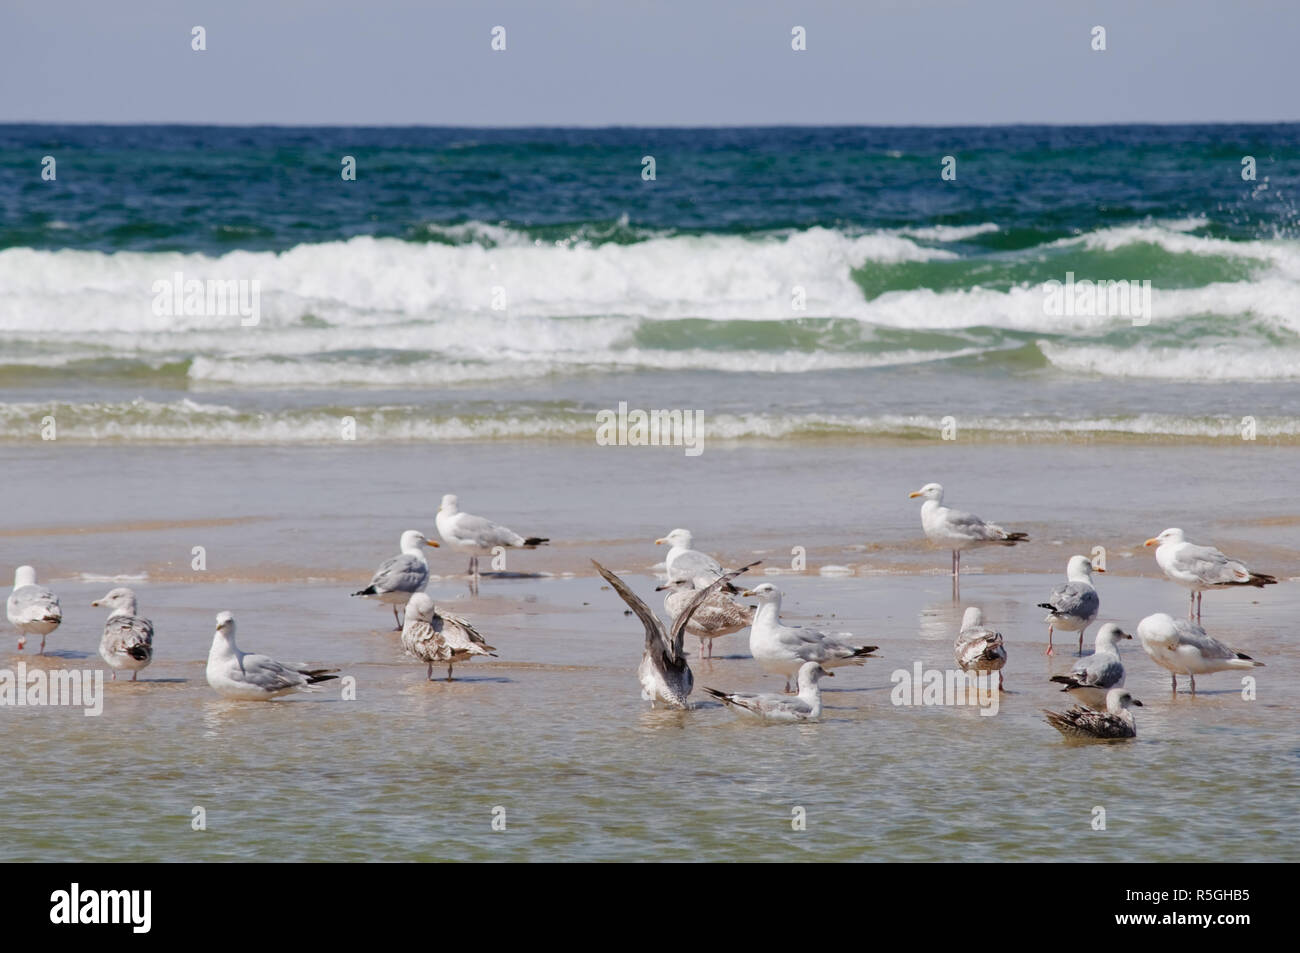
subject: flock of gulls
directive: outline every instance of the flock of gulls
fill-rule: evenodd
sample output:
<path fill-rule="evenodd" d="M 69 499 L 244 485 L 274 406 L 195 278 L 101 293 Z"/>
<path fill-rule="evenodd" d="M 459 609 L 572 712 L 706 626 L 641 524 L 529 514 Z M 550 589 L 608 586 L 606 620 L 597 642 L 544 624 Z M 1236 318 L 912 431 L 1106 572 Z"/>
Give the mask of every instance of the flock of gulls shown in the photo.
<path fill-rule="evenodd" d="M 847 634 L 782 623 L 780 590 L 768 582 L 742 590 L 733 582 L 759 562 L 729 570 L 695 546 L 691 532 L 680 527 L 654 542 L 670 547 L 665 559 L 664 606 L 670 622 L 667 626 L 623 580 L 593 559 L 592 564 L 644 627 L 644 652 L 637 672 L 643 698 L 656 706 L 686 709 L 695 683 L 684 646 L 687 634 L 700 640 L 700 658 L 712 658 L 715 639 L 749 629 L 749 651 L 762 671 L 786 678 L 783 693 L 744 693 L 704 687 L 705 693 L 739 712 L 767 720 L 799 722 L 819 719 L 822 712 L 820 681 L 840 666 L 862 666 L 878 650 Z M 1099 618 L 1100 600 L 1091 575 L 1105 570 L 1078 554 L 1067 561 L 1066 578 L 1039 607 L 1048 610 L 1048 655 L 1052 655 L 1054 631 L 1079 632 L 1079 657 L 1068 674 L 1051 677 L 1076 704 L 1066 712 L 1045 712 L 1047 722 L 1068 737 L 1111 740 L 1137 736 L 1131 707 L 1143 705 L 1126 690 L 1120 643 L 1135 637 L 1112 621 L 1098 629 L 1092 655 L 1082 656 L 1085 631 Z M 1205 590 L 1276 584 L 1275 577 L 1255 572 L 1217 549 L 1188 542 L 1182 530 L 1173 527 L 1146 541 L 1164 575 L 1190 591 L 1187 621 L 1160 612 L 1146 617 L 1136 626 L 1136 637 L 1150 659 L 1170 672 L 1173 692 L 1180 674 L 1188 677 L 1194 695 L 1198 675 L 1263 665 L 1208 635 L 1201 625 L 1201 598 Z M 469 621 L 439 610 L 426 591 L 430 576 L 425 549 L 442 545 L 413 529 L 401 533 L 398 554 L 381 563 L 367 586 L 352 594 L 391 606 L 405 653 L 426 666 L 428 680 L 444 664 L 452 681 L 454 665 L 497 653 Z M 207 683 L 219 694 L 232 699 L 267 700 L 292 693 L 313 691 L 317 683 L 337 678 L 338 669 L 313 668 L 243 651 L 235 644 L 235 618 L 229 611 L 219 613 L 206 668 Z M 944 487 L 932 482 L 910 495 L 922 498 L 921 523 L 927 539 L 951 551 L 955 595 L 964 549 L 1028 542 L 1028 536 L 943 504 Z M 135 592 L 117 587 L 91 605 L 110 608 L 98 651 L 113 672 L 131 671 L 133 680 L 153 660 L 153 624 L 139 615 Z M 468 574 L 478 579 L 478 558 L 501 547 L 531 549 L 549 542 L 459 510 L 457 496 L 444 495 L 435 522 L 443 544 L 470 555 Z M 58 596 L 38 583 L 33 566 L 19 566 L 7 604 L 7 619 L 17 629 L 20 652 L 29 637 L 40 636 L 43 654 L 47 637 L 63 623 Z M 954 645 L 954 660 L 963 673 L 997 675 L 1001 691 L 1007 650 L 1002 634 L 985 625 L 980 607 L 966 608 Z"/>

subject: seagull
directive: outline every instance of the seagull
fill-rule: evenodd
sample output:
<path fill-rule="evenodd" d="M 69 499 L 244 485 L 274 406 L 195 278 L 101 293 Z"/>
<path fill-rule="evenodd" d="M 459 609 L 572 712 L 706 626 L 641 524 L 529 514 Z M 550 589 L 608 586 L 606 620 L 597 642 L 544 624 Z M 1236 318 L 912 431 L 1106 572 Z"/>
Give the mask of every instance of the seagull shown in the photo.
<path fill-rule="evenodd" d="M 1124 687 L 1125 681 L 1125 672 L 1118 650 L 1118 640 L 1134 638 L 1131 634 L 1124 632 L 1116 623 L 1106 623 L 1099 631 L 1095 639 L 1094 654 L 1076 661 L 1069 674 L 1052 676 L 1050 681 L 1066 685 L 1061 691 L 1067 692 L 1087 706 L 1105 711 L 1107 695 L 1111 689 Z"/>
<path fill-rule="evenodd" d="M 678 527 L 662 538 L 655 540 L 656 545 L 669 545 L 670 549 L 664 560 L 669 582 L 692 581 L 698 577 L 703 576 L 711 580 L 722 573 L 722 567 L 713 557 L 692 548 L 693 538 L 689 530 Z"/>
<path fill-rule="evenodd" d="M 436 610 L 433 599 L 421 591 L 413 595 L 407 605 L 405 622 L 402 630 L 401 641 L 406 653 L 428 664 L 427 679 L 432 680 L 434 663 L 447 663 L 447 682 L 452 681 L 452 670 L 454 663 L 468 660 L 476 656 L 496 656 L 495 650 L 466 620 Z"/>
<path fill-rule="evenodd" d="M 593 559 L 592 564 L 639 618 L 645 628 L 645 646 L 642 660 L 638 668 L 638 676 L 642 689 L 642 698 L 651 702 L 653 708 L 660 699 L 673 708 L 684 709 L 690 707 L 687 699 L 693 688 L 694 679 L 683 651 L 683 642 L 686 626 L 697 607 L 719 588 L 740 574 L 741 569 L 725 573 L 705 588 L 696 592 L 691 602 L 671 624 L 671 633 L 667 632 L 662 623 L 646 605 L 623 581 Z"/>
<path fill-rule="evenodd" d="M 1214 547 L 1196 545 L 1186 541 L 1183 529 L 1169 528 L 1143 543 L 1145 547 L 1157 546 L 1155 554 L 1158 564 L 1168 578 L 1189 589 L 1189 620 L 1193 618 L 1193 607 L 1197 623 L 1201 618 L 1201 600 L 1204 590 L 1242 586 L 1261 588 L 1279 581 L 1273 576 L 1254 572 L 1238 560 L 1232 559 Z"/>
<path fill-rule="evenodd" d="M 382 602 L 392 606 L 398 630 L 402 629 L 402 623 L 396 607 L 405 605 L 413 594 L 424 590 L 427 585 L 429 576 L 428 565 L 421 546 L 439 547 L 439 543 L 429 540 L 418 530 L 406 530 L 400 537 L 400 554 L 385 561 L 380 565 L 367 588 L 353 593 L 351 595 L 378 599 Z"/>
<path fill-rule="evenodd" d="M 471 553 L 467 574 L 478 577 L 478 555 L 491 553 L 495 547 L 524 548 L 532 549 L 549 542 L 548 538 L 521 536 L 510 529 L 481 517 L 461 512 L 458 507 L 458 497 L 452 494 L 445 494 L 436 516 L 436 524 L 439 534 L 447 545 L 460 551 Z"/>
<path fill-rule="evenodd" d="M 704 658 L 704 645 L 708 644 L 708 658 L 713 658 L 713 639 L 740 631 L 753 623 L 754 609 L 738 602 L 720 588 L 714 591 L 702 604 L 697 607 L 686 628 L 687 633 L 699 638 L 701 646 L 701 657 Z M 674 621 L 691 601 L 696 591 L 706 588 L 712 581 L 710 577 L 700 576 L 693 580 L 679 580 L 657 587 L 656 591 L 668 590 L 664 600 L 665 610 Z"/>
<path fill-rule="evenodd" d="M 112 590 L 100 599 L 91 603 L 92 607 L 109 606 L 112 610 L 105 623 L 98 653 L 113 670 L 112 679 L 116 680 L 116 670 L 123 669 L 133 671 L 132 682 L 137 680 L 139 671 L 151 664 L 153 650 L 152 643 L 154 632 L 152 621 L 137 616 L 137 601 L 135 593 L 129 588 L 120 587 Z"/>
<path fill-rule="evenodd" d="M 1001 633 L 983 626 L 982 612 L 980 608 L 972 606 L 965 610 L 960 630 L 954 645 L 954 657 L 963 672 L 999 672 L 999 691 L 1004 687 L 1002 670 L 1008 660 Z"/>
<path fill-rule="evenodd" d="M 15 572 L 13 589 L 7 600 L 7 618 L 19 633 L 17 649 L 23 651 L 28 635 L 40 635 L 42 640 L 39 654 L 44 655 L 46 636 L 57 628 L 62 620 L 61 606 L 56 595 L 47 588 L 37 585 L 35 568 L 28 565 L 18 566 Z"/>
<path fill-rule="evenodd" d="M 1195 675 L 1234 669 L 1248 669 L 1265 665 L 1210 637 L 1200 625 L 1189 621 L 1176 621 L 1166 613 L 1157 613 L 1144 618 L 1137 627 L 1137 635 L 1146 653 L 1159 665 L 1170 671 L 1173 692 L 1177 691 L 1176 675 L 1183 674 L 1190 676 L 1192 694 L 1195 694 Z"/>
<path fill-rule="evenodd" d="M 824 668 L 816 662 L 806 662 L 800 668 L 797 676 L 798 694 L 794 697 L 773 693 L 728 693 L 705 686 L 704 691 L 732 707 L 771 721 L 807 721 L 819 719 L 822 711 L 821 693 L 818 683 L 822 677 L 834 677 L 834 673 Z"/>
<path fill-rule="evenodd" d="M 780 621 L 781 592 L 769 583 L 764 583 L 743 592 L 742 597 L 754 597 L 759 603 L 751 628 L 750 641 L 751 654 L 765 671 L 786 676 L 786 693 L 790 692 L 790 680 L 806 662 L 813 661 L 828 669 L 847 664 L 862 665 L 877 646 L 857 646 L 842 640 L 852 633 L 830 633 L 802 627 L 784 625 Z"/>
<path fill-rule="evenodd" d="M 944 487 L 937 483 L 930 483 L 910 494 L 909 498 L 923 497 L 925 501 L 921 508 L 922 525 L 927 538 L 935 543 L 949 547 L 952 552 L 952 574 L 955 580 L 960 578 L 960 554 L 963 549 L 985 545 L 1014 545 L 1018 542 L 1028 541 L 1028 535 L 1022 532 L 1008 532 L 1000 526 L 985 521 L 973 514 L 943 506 Z"/>
<path fill-rule="evenodd" d="M 1111 688 L 1106 697 L 1105 712 L 1081 706 L 1075 706 L 1066 712 L 1060 713 L 1044 710 L 1047 722 L 1067 737 L 1104 739 L 1109 740 L 1132 738 L 1136 737 L 1136 725 L 1132 714 L 1128 709 L 1132 704 L 1143 708 L 1143 703 L 1135 698 L 1124 688 Z"/>
<path fill-rule="evenodd" d="M 1084 633 L 1095 619 L 1099 610 L 1099 598 L 1091 580 L 1091 574 L 1095 568 L 1086 556 L 1076 555 L 1069 559 L 1066 570 L 1067 582 L 1054 588 L 1048 602 L 1037 605 L 1050 611 L 1044 621 L 1049 624 L 1049 644 L 1046 654 L 1053 655 L 1052 635 L 1055 628 L 1079 632 L 1079 651 L 1082 655 Z M 1106 571 L 1098 567 L 1095 571 L 1102 572 Z"/>
<path fill-rule="evenodd" d="M 232 612 L 224 611 L 215 616 L 217 624 L 207 662 L 206 677 L 209 684 L 216 692 L 224 697 L 243 700 L 267 700 L 290 693 L 316 691 L 310 686 L 316 683 L 337 678 L 333 673 L 339 669 L 308 669 L 305 665 L 290 666 L 263 655 L 243 652 L 235 644 L 235 622 Z"/>

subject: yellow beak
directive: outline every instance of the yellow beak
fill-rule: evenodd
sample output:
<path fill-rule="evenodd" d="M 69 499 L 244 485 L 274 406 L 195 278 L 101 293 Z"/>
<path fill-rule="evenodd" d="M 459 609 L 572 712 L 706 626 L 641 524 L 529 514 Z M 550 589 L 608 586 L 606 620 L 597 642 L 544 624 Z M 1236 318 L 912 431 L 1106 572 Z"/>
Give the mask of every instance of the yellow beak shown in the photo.
<path fill-rule="evenodd" d="M 440 544 L 438 542 L 431 540 L 426 540 L 426 545 L 432 547 L 436 548 L 440 548 Z"/>
<path fill-rule="evenodd" d="M 1150 538 L 1143 543 L 1144 547 L 1157 546 L 1159 545 L 1159 540 L 1155 538 Z"/>
<path fill-rule="evenodd" d="M 664 538 L 660 538 L 655 540 L 656 545 L 666 544 L 668 541 Z"/>
<path fill-rule="evenodd" d="M 751 597 L 757 594 L 752 590 L 746 590 L 741 593 L 741 597 Z"/>
<path fill-rule="evenodd" d="M 920 491 L 914 491 L 909 494 L 909 499 L 915 498 L 922 495 Z"/>

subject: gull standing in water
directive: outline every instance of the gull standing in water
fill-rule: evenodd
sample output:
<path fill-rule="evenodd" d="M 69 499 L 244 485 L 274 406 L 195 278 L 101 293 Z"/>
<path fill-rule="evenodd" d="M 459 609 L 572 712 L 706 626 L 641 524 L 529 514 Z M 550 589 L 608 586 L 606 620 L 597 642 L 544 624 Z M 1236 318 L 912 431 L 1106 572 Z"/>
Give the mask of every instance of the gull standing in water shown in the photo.
<path fill-rule="evenodd" d="M 311 685 L 336 678 L 337 669 L 311 669 L 303 665 L 287 665 L 264 655 L 243 652 L 235 644 L 235 622 L 232 612 L 224 611 L 216 616 L 216 627 L 206 667 L 206 677 L 209 684 L 218 694 L 231 699 L 265 701 L 285 694 L 316 691 Z"/>
<path fill-rule="evenodd" d="M 1049 610 L 1049 615 L 1043 620 L 1049 624 L 1049 644 L 1046 655 L 1053 655 L 1052 635 L 1055 628 L 1079 632 L 1079 651 L 1082 655 L 1084 632 L 1096 618 L 1099 611 L 1099 597 L 1092 582 L 1091 574 L 1095 568 L 1086 556 L 1076 555 L 1069 559 L 1066 570 L 1067 582 L 1054 588 L 1048 601 L 1037 606 Z M 1106 571 L 1099 567 L 1095 571 L 1102 572 Z"/>
<path fill-rule="evenodd" d="M 1116 623 L 1107 623 L 1101 627 L 1095 639 L 1094 654 L 1076 661 L 1069 674 L 1052 676 L 1050 681 L 1066 685 L 1062 690 L 1089 707 L 1101 710 L 1106 708 L 1108 694 L 1110 690 L 1123 687 L 1125 683 L 1125 670 L 1119 655 L 1118 644 L 1120 640 L 1134 638 L 1131 634 L 1124 632 Z"/>
<path fill-rule="evenodd" d="M 106 663 L 114 669 L 112 679 L 116 680 L 116 670 L 121 669 L 133 671 L 132 682 L 137 680 L 139 671 L 151 664 L 153 651 L 152 644 L 154 633 L 152 621 L 137 616 L 137 601 L 135 593 L 129 588 L 120 587 L 112 590 L 100 599 L 92 603 L 92 607 L 108 606 L 112 610 L 104 626 L 99 652 Z"/>
<path fill-rule="evenodd" d="M 724 587 L 713 591 L 705 601 L 696 608 L 685 630 L 700 639 L 702 659 L 706 640 L 708 645 L 708 658 L 713 658 L 713 645 L 716 638 L 737 632 L 752 624 L 755 610 L 738 602 L 726 592 Z M 693 580 L 679 580 L 657 587 L 656 591 L 668 591 L 663 602 L 670 619 L 675 620 L 691 602 L 697 591 L 707 588 L 716 577 L 701 576 Z M 738 571 L 743 572 L 760 563 L 755 561 Z"/>
<path fill-rule="evenodd" d="M 851 632 L 832 633 L 796 626 L 783 625 L 780 620 L 781 592 L 770 583 L 764 583 L 743 592 L 742 597 L 754 597 L 759 603 L 751 628 L 750 645 L 751 654 L 765 671 L 785 676 L 787 693 L 791 692 L 790 681 L 806 662 L 817 662 L 825 669 L 845 665 L 862 665 L 877 647 L 854 645 L 843 640 L 851 637 Z"/>
<path fill-rule="evenodd" d="M 1278 582 L 1274 576 L 1253 572 L 1240 561 L 1230 558 L 1214 547 L 1196 545 L 1188 542 L 1182 529 L 1170 528 L 1143 543 L 1145 547 L 1157 546 L 1155 554 L 1158 565 L 1169 579 L 1189 589 L 1189 620 L 1193 618 L 1193 608 L 1197 623 L 1201 618 L 1201 601 L 1204 590 L 1245 586 L 1260 588 Z"/>
<path fill-rule="evenodd" d="M 444 542 L 450 547 L 459 551 L 471 553 L 467 574 L 478 577 L 478 555 L 489 554 L 497 547 L 533 549 L 549 542 L 549 538 L 535 537 L 525 537 L 504 526 L 459 510 L 457 496 L 447 493 L 442 499 L 436 518 L 437 529 Z"/>
<path fill-rule="evenodd" d="M 400 554 L 383 562 L 374 575 L 368 587 L 351 595 L 377 599 L 392 607 L 397 625 L 395 631 L 402 629 L 402 621 L 398 615 L 398 606 L 405 606 L 414 593 L 423 591 L 428 583 L 429 575 L 428 564 L 422 546 L 439 547 L 439 543 L 429 540 L 417 530 L 406 530 L 400 537 Z"/>
<path fill-rule="evenodd" d="M 432 598 L 422 592 L 413 595 L 407 605 L 406 617 L 401 636 L 402 645 L 407 654 L 427 663 L 427 678 L 432 681 L 434 664 L 447 663 L 447 682 L 452 681 L 452 671 L 454 663 L 468 660 L 476 656 L 496 656 L 494 648 L 465 620 L 447 613 L 438 613 Z"/>
<path fill-rule="evenodd" d="M 1108 692 L 1104 711 L 1080 706 L 1075 706 L 1066 712 L 1060 713 L 1044 710 L 1047 722 L 1064 735 L 1071 738 L 1112 740 L 1136 737 L 1136 726 L 1132 713 L 1128 710 L 1131 705 L 1143 707 L 1142 703 L 1123 688 L 1113 688 Z"/>
<path fill-rule="evenodd" d="M 693 549 L 693 537 L 689 530 L 677 527 L 664 537 L 655 540 L 656 545 L 669 545 L 670 549 L 665 558 L 665 567 L 669 582 L 692 581 L 702 576 L 712 580 L 722 573 L 722 568 L 718 561 L 703 552 Z"/>
<path fill-rule="evenodd" d="M 13 589 L 7 600 L 7 618 L 19 633 L 17 649 L 23 651 L 28 635 L 40 635 L 42 640 L 39 654 L 44 655 L 46 637 L 60 625 L 62 620 L 61 606 L 57 597 L 50 589 L 37 585 L 35 568 L 28 565 L 18 566 L 15 572 Z"/>
<path fill-rule="evenodd" d="M 1020 532 L 1010 532 L 973 514 L 943 506 L 944 489 L 939 483 L 930 483 L 910 494 L 909 498 L 923 497 L 925 501 L 921 508 L 921 520 L 925 534 L 932 542 L 950 548 L 952 553 L 952 573 L 955 589 L 959 584 L 961 551 L 968 548 L 989 545 L 1011 546 L 1028 540 L 1027 534 Z"/>
<path fill-rule="evenodd" d="M 691 601 L 671 625 L 671 632 L 666 631 L 662 623 L 641 599 L 619 578 L 596 561 L 592 560 L 599 573 L 639 618 L 645 629 L 645 644 L 642 660 L 638 668 L 638 676 L 642 689 L 642 698 L 650 701 L 653 707 L 661 700 L 670 707 L 684 709 L 689 707 L 688 698 L 694 686 L 694 678 L 682 649 L 686 626 L 697 607 L 719 588 L 740 574 L 741 570 L 725 573 L 705 588 L 696 592 Z"/>
<path fill-rule="evenodd" d="M 981 608 L 972 606 L 965 610 L 960 630 L 954 645 L 954 658 L 963 672 L 997 672 L 999 676 L 999 690 L 1003 689 L 1003 669 L 1007 660 L 1007 654 L 1001 633 L 984 627 Z"/>
<path fill-rule="evenodd" d="M 1265 665 L 1210 637 L 1200 625 L 1189 621 L 1175 620 L 1166 613 L 1157 613 L 1144 618 L 1137 627 L 1137 635 L 1146 653 L 1158 664 L 1171 672 L 1172 691 L 1177 692 L 1176 675 L 1183 674 L 1190 676 L 1192 695 L 1196 691 L 1195 676 L 1233 669 L 1248 669 Z"/>
<path fill-rule="evenodd" d="M 773 693 L 728 693 L 705 686 L 704 691 L 730 706 L 768 720 L 779 721 L 807 721 L 819 719 L 822 711 L 821 693 L 818 683 L 822 677 L 834 677 L 834 673 L 815 662 L 806 662 L 800 668 L 797 676 L 798 692 L 795 697 Z"/>

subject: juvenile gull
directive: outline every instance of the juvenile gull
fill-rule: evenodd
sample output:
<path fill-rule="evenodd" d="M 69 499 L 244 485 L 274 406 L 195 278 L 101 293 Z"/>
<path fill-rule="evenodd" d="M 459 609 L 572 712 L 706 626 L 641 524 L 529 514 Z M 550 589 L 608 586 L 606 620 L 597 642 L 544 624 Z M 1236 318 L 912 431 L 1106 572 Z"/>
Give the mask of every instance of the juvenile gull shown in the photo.
<path fill-rule="evenodd" d="M 336 678 L 337 669 L 311 669 L 303 665 L 287 665 L 264 655 L 243 652 L 235 644 L 235 621 L 231 612 L 223 611 L 216 616 L 217 623 L 206 667 L 206 677 L 209 684 L 218 694 L 232 699 L 265 701 L 283 695 L 298 692 L 313 692 L 312 684 Z"/>
<path fill-rule="evenodd" d="M 949 547 L 952 552 L 952 575 L 958 579 L 960 575 L 960 552 L 968 548 L 989 545 L 1011 546 L 1028 540 L 1027 534 L 1020 532 L 1010 532 L 973 514 L 943 506 L 944 489 L 939 483 L 930 483 L 910 494 L 909 498 L 922 497 L 921 517 L 924 534 L 934 543 Z"/>
<path fill-rule="evenodd" d="M 1191 680 L 1191 692 L 1195 694 L 1195 675 L 1234 669 L 1248 669 L 1265 665 L 1209 636 L 1200 625 L 1189 621 L 1175 620 L 1166 613 L 1157 613 L 1144 618 L 1137 627 L 1137 635 L 1146 653 L 1158 664 L 1171 672 L 1172 690 L 1177 693 L 1177 674 L 1187 674 Z"/>
<path fill-rule="evenodd" d="M 427 679 L 432 680 L 434 663 L 447 663 L 447 681 L 451 682 L 454 663 L 468 660 L 476 656 L 496 656 L 494 647 L 487 644 L 484 638 L 465 620 L 450 614 L 437 612 L 432 598 L 422 592 L 413 595 L 407 605 L 405 622 L 400 640 L 406 653 L 428 664 Z"/>
<path fill-rule="evenodd" d="M 1076 555 L 1069 559 L 1066 570 L 1067 582 L 1054 588 L 1047 602 L 1038 605 L 1038 607 L 1048 609 L 1049 613 L 1044 620 L 1049 624 L 1049 644 L 1046 654 L 1050 656 L 1053 652 L 1052 639 L 1054 628 L 1079 632 L 1079 652 L 1082 653 L 1084 633 L 1097 616 L 1099 609 L 1099 597 L 1092 583 L 1091 574 L 1094 568 L 1090 560 L 1086 556 Z M 1100 567 L 1097 572 L 1105 572 Z"/>
<path fill-rule="evenodd" d="M 1104 712 L 1081 706 L 1075 706 L 1066 712 L 1060 713 L 1044 710 L 1047 722 L 1067 737 L 1110 740 L 1136 737 L 1136 726 L 1132 713 L 1128 710 L 1130 705 L 1142 707 L 1142 703 L 1123 688 L 1113 688 L 1108 692 Z"/>
<path fill-rule="evenodd" d="M 1132 639 L 1132 635 L 1125 632 L 1115 623 L 1106 623 L 1100 629 L 1095 639 L 1094 654 L 1076 661 L 1069 674 L 1052 676 L 1050 681 L 1066 685 L 1062 690 L 1089 707 L 1101 710 L 1106 708 L 1108 694 L 1111 689 L 1123 687 L 1125 683 L 1125 670 L 1119 655 L 1118 642 L 1123 639 Z"/>
<path fill-rule="evenodd" d="M 696 592 L 691 601 L 671 625 L 671 631 L 666 631 L 662 623 L 648 607 L 623 581 L 596 561 L 592 560 L 599 573 L 619 595 L 642 622 L 645 632 L 645 643 L 643 656 L 638 668 L 638 676 L 642 689 L 642 698 L 650 701 L 653 708 L 660 699 L 670 707 L 683 709 L 689 707 L 687 699 L 693 688 L 694 679 L 683 651 L 683 642 L 686 626 L 697 607 L 719 588 L 740 574 L 740 570 L 725 573 L 705 588 Z"/>
<path fill-rule="evenodd" d="M 815 662 L 806 662 L 800 668 L 797 675 L 798 693 L 795 697 L 774 693 L 728 693 L 705 686 L 704 691 L 719 699 L 727 705 L 767 720 L 780 721 L 806 721 L 819 719 L 822 711 L 821 693 L 818 683 L 822 677 L 834 677 L 834 674 Z"/>
<path fill-rule="evenodd" d="M 665 536 L 656 540 L 656 545 L 669 545 L 670 549 L 665 558 L 665 567 L 669 582 L 692 581 L 701 576 L 711 580 L 722 572 L 722 568 L 718 561 L 703 552 L 693 549 L 693 537 L 689 530 L 678 527 Z"/>
<path fill-rule="evenodd" d="M 439 543 L 429 540 L 419 531 L 407 530 L 400 536 L 400 554 L 383 562 L 374 575 L 368 587 L 351 595 L 378 599 L 381 603 L 390 604 L 393 610 L 398 631 L 403 627 L 396 607 L 406 605 L 413 593 L 424 591 L 429 578 L 428 564 L 422 546 L 438 547 Z"/>
<path fill-rule="evenodd" d="M 154 629 L 151 621 L 138 616 L 137 598 L 130 588 L 119 587 L 112 590 L 100 599 L 91 603 L 92 607 L 108 606 L 112 610 L 104 625 L 99 652 L 104 661 L 115 670 L 111 679 L 116 680 L 116 670 L 121 669 L 133 671 L 132 682 L 137 680 L 139 671 L 151 664 L 153 651 L 152 644 Z"/>
<path fill-rule="evenodd" d="M 754 597 L 759 603 L 751 628 L 750 643 L 751 654 L 765 671 L 786 676 L 786 691 L 790 692 L 790 680 L 806 662 L 817 662 L 825 669 L 848 664 L 862 665 L 877 646 L 856 646 L 843 640 L 851 637 L 851 632 L 831 633 L 803 627 L 783 625 L 780 620 L 781 592 L 769 583 L 764 583 L 742 593 L 742 597 Z"/>
<path fill-rule="evenodd" d="M 1245 586 L 1260 588 L 1278 582 L 1274 576 L 1253 572 L 1240 561 L 1232 559 L 1214 547 L 1196 545 L 1187 541 L 1181 528 L 1169 528 L 1143 543 L 1145 547 L 1157 546 L 1155 554 L 1158 564 L 1168 578 L 1190 590 L 1188 619 L 1201 619 L 1201 601 L 1204 590 Z"/>
<path fill-rule="evenodd" d="M 708 658 L 713 658 L 713 639 L 740 631 L 752 624 L 755 610 L 738 602 L 722 588 L 713 592 L 694 612 L 687 626 L 686 632 L 700 639 L 702 659 L 706 640 L 708 645 Z M 693 580 L 679 580 L 657 587 L 657 591 L 668 590 L 663 603 L 670 619 L 675 620 L 691 601 L 698 590 L 707 588 L 715 577 L 701 576 Z M 742 572 L 759 563 L 755 562 L 743 568 Z"/>
<path fill-rule="evenodd" d="M 549 542 L 549 538 L 535 537 L 524 537 L 510 529 L 481 517 L 460 512 L 457 495 L 445 494 L 442 499 L 436 518 L 437 529 L 444 542 L 450 547 L 462 552 L 471 553 L 467 573 L 472 576 L 478 576 L 478 554 L 489 554 L 496 547 L 532 549 Z"/>
<path fill-rule="evenodd" d="M 24 650 L 28 635 L 40 635 L 42 640 L 39 654 L 44 654 L 46 637 L 58 627 L 62 620 L 61 607 L 57 596 L 47 588 L 37 585 L 35 569 L 27 564 L 16 568 L 12 592 L 7 599 L 7 618 L 19 633 L 17 645 L 19 651 Z"/>
<path fill-rule="evenodd" d="M 1003 669 L 1007 660 L 1007 654 L 1001 633 L 984 627 L 981 608 L 972 606 L 965 610 L 960 630 L 954 645 L 954 658 L 963 672 L 999 672 L 999 690 L 1003 688 Z"/>

